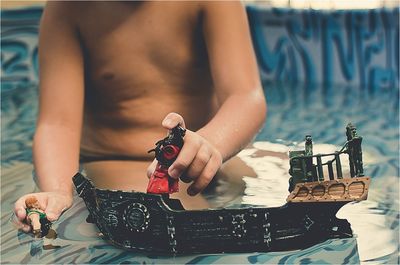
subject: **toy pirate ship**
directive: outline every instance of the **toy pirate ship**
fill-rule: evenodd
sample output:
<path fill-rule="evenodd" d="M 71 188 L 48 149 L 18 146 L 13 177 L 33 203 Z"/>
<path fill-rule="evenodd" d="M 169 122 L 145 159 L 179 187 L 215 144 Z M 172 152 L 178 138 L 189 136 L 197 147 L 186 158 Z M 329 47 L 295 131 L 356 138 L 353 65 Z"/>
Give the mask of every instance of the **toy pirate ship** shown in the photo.
<path fill-rule="evenodd" d="M 73 178 L 79 196 L 83 198 L 89 211 L 88 220 L 96 224 L 106 239 L 112 243 L 126 249 L 168 253 L 201 253 L 271 251 L 298 249 L 333 238 L 344 238 L 353 236 L 350 225 L 347 221 L 335 217 L 338 210 L 345 204 L 351 201 L 366 200 L 370 178 L 363 176 L 363 170 L 361 144 L 362 138 L 358 136 L 355 127 L 350 124 L 346 127 L 347 140 L 342 149 L 332 154 L 313 154 L 311 137 L 306 137 L 305 150 L 289 152 L 291 177 L 289 185 L 290 194 L 285 205 L 271 208 L 247 208 L 231 209 L 185 210 L 179 200 L 171 199 L 165 194 L 158 194 L 97 189 L 90 180 L 78 173 Z M 343 175 L 340 155 L 349 156 L 350 176 Z M 156 154 L 175 141 L 170 137 L 169 142 L 157 142 Z M 158 174 L 164 177 L 162 169 Z M 176 154 L 174 150 L 168 152 Z"/>

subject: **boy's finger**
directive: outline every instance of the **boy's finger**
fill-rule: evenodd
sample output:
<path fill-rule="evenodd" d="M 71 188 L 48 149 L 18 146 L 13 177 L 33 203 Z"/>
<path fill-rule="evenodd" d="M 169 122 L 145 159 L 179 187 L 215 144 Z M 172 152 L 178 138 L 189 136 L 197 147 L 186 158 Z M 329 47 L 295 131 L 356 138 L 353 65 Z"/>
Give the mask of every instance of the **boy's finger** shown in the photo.
<path fill-rule="evenodd" d="M 24 232 L 27 233 L 31 231 L 31 226 L 27 224 L 20 222 L 15 222 L 17 221 L 13 222 L 13 224 L 15 228 Z"/>
<path fill-rule="evenodd" d="M 187 174 L 183 173 L 182 175 L 181 173 L 180 180 L 185 183 L 189 183 L 193 181 L 193 179 L 189 176 Z"/>
<path fill-rule="evenodd" d="M 187 175 L 191 178 L 194 179 L 198 177 L 201 173 L 211 158 L 212 154 L 208 149 L 207 145 L 202 145 L 196 155 L 187 171 Z"/>
<path fill-rule="evenodd" d="M 190 166 L 198 151 L 199 146 L 185 144 L 179 154 L 175 162 L 169 167 L 168 172 L 169 176 L 170 176 L 175 179 L 178 179 L 185 170 Z"/>
<path fill-rule="evenodd" d="M 26 210 L 23 208 L 19 208 L 15 213 L 16 216 L 18 220 L 25 220 L 26 216 Z"/>
<path fill-rule="evenodd" d="M 26 222 L 26 210 L 23 208 L 18 208 L 18 206 L 17 205 L 12 216 L 10 219 L 10 221 L 16 228 L 21 230 L 25 232 L 29 232 L 30 230 L 30 224 L 29 226 Z"/>
<path fill-rule="evenodd" d="M 162 122 L 162 126 L 167 129 L 172 129 L 178 125 L 180 125 L 186 129 L 184 120 L 182 116 L 176 113 L 172 112 L 167 115 Z"/>
<path fill-rule="evenodd" d="M 26 217 L 26 209 L 25 200 L 25 196 L 24 196 L 17 200 L 14 206 L 14 212 L 17 219 L 21 221 L 25 219 Z"/>
<path fill-rule="evenodd" d="M 31 226 L 30 225 L 22 224 L 22 227 L 19 229 L 26 233 L 30 232 L 31 228 Z"/>
<path fill-rule="evenodd" d="M 217 172 L 219 168 L 220 164 L 219 160 L 216 157 L 212 156 L 208 163 L 201 173 L 199 177 L 195 180 L 193 184 L 190 185 L 187 191 L 187 193 L 191 196 L 193 196 L 197 194 L 207 187 L 207 186 L 213 178 Z"/>
<path fill-rule="evenodd" d="M 14 216 L 10 221 L 14 226 L 15 228 L 23 231 L 24 232 L 29 232 L 31 229 L 30 225 L 28 225 L 28 224 L 21 221 L 16 217 L 16 215 L 14 215 Z"/>
<path fill-rule="evenodd" d="M 31 228 L 31 226 L 25 223 L 19 221 L 15 221 L 14 224 L 19 230 L 21 230 L 26 233 L 30 232 Z"/>

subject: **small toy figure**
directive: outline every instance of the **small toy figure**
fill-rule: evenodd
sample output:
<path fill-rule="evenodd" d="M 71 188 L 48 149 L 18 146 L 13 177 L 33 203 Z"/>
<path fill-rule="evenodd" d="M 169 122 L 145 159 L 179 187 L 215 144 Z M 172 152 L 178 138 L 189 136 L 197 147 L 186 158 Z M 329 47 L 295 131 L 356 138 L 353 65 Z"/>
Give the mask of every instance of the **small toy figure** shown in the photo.
<path fill-rule="evenodd" d="M 33 196 L 26 198 L 25 203 L 27 208 L 26 209 L 27 223 L 31 225 L 32 226 L 32 230 L 35 237 L 42 237 L 44 233 L 46 235 L 48 231 L 45 231 L 45 226 L 42 227 L 42 223 L 48 221 L 44 212 L 40 207 L 38 200 Z"/>
<path fill-rule="evenodd" d="M 150 152 L 155 152 L 155 156 L 158 162 L 155 170 L 151 176 L 149 182 L 147 189 L 147 193 L 160 194 L 171 194 L 175 192 L 179 191 L 178 180 L 171 178 L 168 174 L 168 169 L 171 164 L 175 161 L 183 145 L 183 138 L 185 134 L 186 130 L 180 126 L 176 126 L 176 127 L 172 129 L 168 136 L 162 140 L 158 141 L 156 144 L 156 148 L 149 151 Z"/>
<path fill-rule="evenodd" d="M 57 238 L 57 233 L 51 227 L 52 223 L 47 219 L 45 212 L 41 209 L 38 201 L 36 197 L 32 196 L 26 198 L 25 202 L 26 208 L 26 215 L 27 223 L 31 225 L 33 233 L 36 238 L 40 238 L 45 237 L 44 242 L 43 248 L 45 250 L 58 248 L 61 246 L 54 246 L 51 244 L 53 240 Z"/>

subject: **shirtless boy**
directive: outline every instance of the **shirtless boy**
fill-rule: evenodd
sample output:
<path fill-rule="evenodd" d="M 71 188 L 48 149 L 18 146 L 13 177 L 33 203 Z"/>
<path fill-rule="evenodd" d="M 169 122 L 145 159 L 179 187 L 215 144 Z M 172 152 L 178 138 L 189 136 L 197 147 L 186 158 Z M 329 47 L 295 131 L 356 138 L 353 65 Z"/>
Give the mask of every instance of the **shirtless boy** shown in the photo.
<path fill-rule="evenodd" d="M 80 157 L 82 162 L 95 161 L 87 164 L 88 176 L 97 176 L 94 183 L 100 187 L 106 181 L 111 188 L 138 189 L 135 183 L 147 182 L 146 171 L 153 156 L 147 153 L 157 140 L 164 138 L 168 130 L 180 123 L 188 129 L 184 140 L 185 144 L 177 159 L 169 169 L 169 174 L 175 179 L 184 174 L 192 180 L 186 193 L 196 195 L 207 186 L 223 163 L 233 156 L 251 141 L 265 120 L 266 104 L 261 86 L 244 7 L 238 2 L 115 2 L 48 2 L 42 17 L 39 42 L 40 60 L 40 109 L 34 141 L 34 164 L 41 193 L 35 193 L 50 222 L 58 219 L 59 215 L 72 204 L 72 177 L 78 170 Z M 29 194 L 16 201 L 15 211 L 23 230 L 29 232 L 29 226 L 23 223 L 26 216 L 24 199 Z M 122 176 L 122 171 L 131 173 L 130 177 Z"/>

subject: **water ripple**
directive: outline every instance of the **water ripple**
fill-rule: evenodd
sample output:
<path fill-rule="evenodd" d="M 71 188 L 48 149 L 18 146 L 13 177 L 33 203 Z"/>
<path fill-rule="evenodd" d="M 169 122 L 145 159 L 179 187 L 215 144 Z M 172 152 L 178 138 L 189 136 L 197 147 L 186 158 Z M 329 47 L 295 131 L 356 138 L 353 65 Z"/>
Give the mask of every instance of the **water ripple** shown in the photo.
<path fill-rule="evenodd" d="M 176 264 L 185 263 L 192 264 L 217 263 L 221 264 L 260 263 L 305 264 L 336 263 L 352 264 L 357 263 L 393 263 L 398 261 L 399 231 L 399 117 L 398 91 L 386 90 L 374 94 L 349 87 L 335 87 L 330 90 L 322 87 L 308 88 L 279 84 L 274 85 L 265 83 L 269 112 L 267 121 L 252 148 L 246 149 L 239 154 L 243 161 L 253 168 L 259 178 L 244 177 L 246 184 L 245 194 L 235 202 L 234 206 L 259 205 L 278 206 L 284 204 L 287 193 L 288 170 L 287 155 L 288 150 L 302 144 L 305 134 L 312 134 L 316 148 L 323 150 L 332 150 L 342 145 L 345 139 L 344 128 L 347 122 L 351 121 L 356 124 L 359 132 L 364 138 L 363 146 L 365 173 L 373 178 L 368 200 L 360 203 L 351 203 L 342 208 L 337 216 L 348 219 L 356 236 L 350 239 L 330 240 L 303 250 L 286 252 L 202 255 L 162 256 L 124 251 L 109 244 L 98 236 L 97 228 L 93 225 L 85 222 L 87 211 L 82 201 L 75 196 L 73 208 L 64 213 L 54 226 L 60 236 L 56 241 L 63 248 L 56 250 L 46 251 L 42 249 L 42 242 L 34 239 L 28 235 L 17 232 L 9 220 L 14 201 L 22 195 L 36 189 L 31 177 L 32 167 L 32 155 L 31 151 L 37 108 L 37 86 L 24 87 L 3 91 L 1 99 L 2 156 L 1 189 L 2 222 L 1 247 L 2 263 L 101 263 L 142 264 L 155 263 Z M 260 151 L 267 151 L 275 155 L 259 156 Z"/>

